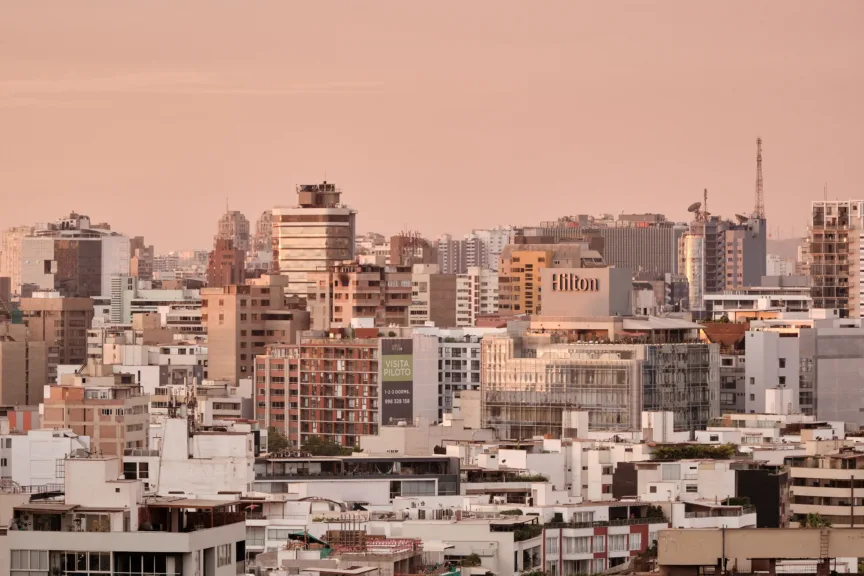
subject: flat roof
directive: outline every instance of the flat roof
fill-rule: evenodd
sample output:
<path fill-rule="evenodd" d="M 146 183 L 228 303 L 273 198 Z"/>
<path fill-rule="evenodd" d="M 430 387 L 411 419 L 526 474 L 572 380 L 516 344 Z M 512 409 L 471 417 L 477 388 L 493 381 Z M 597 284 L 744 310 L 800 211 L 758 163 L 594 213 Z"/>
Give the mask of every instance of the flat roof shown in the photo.
<path fill-rule="evenodd" d="M 14 510 L 32 512 L 68 512 L 77 509 L 78 505 L 73 505 L 56 502 L 47 502 L 43 503 L 31 503 L 14 507 Z"/>
<path fill-rule="evenodd" d="M 225 500 L 205 499 L 183 498 L 179 498 L 175 500 L 158 500 L 146 502 L 145 506 L 155 508 L 212 509 L 224 507 L 237 504 L 241 504 L 239 500 Z"/>

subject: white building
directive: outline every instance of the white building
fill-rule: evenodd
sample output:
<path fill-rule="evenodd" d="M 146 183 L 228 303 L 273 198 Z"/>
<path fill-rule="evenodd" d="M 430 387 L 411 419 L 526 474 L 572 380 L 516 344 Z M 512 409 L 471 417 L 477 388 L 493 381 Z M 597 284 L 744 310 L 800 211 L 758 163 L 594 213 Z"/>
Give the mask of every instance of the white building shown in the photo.
<path fill-rule="evenodd" d="M 120 461 L 117 457 L 65 459 L 64 499 L 35 501 L 15 505 L 9 518 L 0 518 L 0 524 L 8 524 L 9 528 L 0 539 L 0 573 L 38 576 L 107 573 L 111 574 L 144 575 L 210 574 L 214 576 L 233 576 L 243 571 L 245 556 L 245 524 L 236 499 L 226 496 L 219 500 L 186 499 L 177 497 L 145 499 L 142 481 L 122 479 Z"/>
<path fill-rule="evenodd" d="M 244 431 L 240 426 L 234 432 L 222 432 L 204 428 L 189 432 L 186 418 L 168 418 L 163 423 L 159 450 L 129 450 L 124 456 L 124 474 L 127 479 L 139 479 L 147 483 L 146 490 L 159 495 L 183 494 L 195 498 L 220 498 L 219 494 L 230 493 L 245 494 L 251 490 L 254 479 L 254 440 L 251 429 Z"/>
<path fill-rule="evenodd" d="M 76 450 L 90 451 L 90 440 L 89 436 L 79 436 L 68 429 L 35 429 L 23 434 L 9 434 L 8 430 L 0 432 L 0 478 L 8 479 L 20 486 L 62 485 L 64 481 L 63 461 Z M 9 421 L 2 421 L 7 427 Z"/>
<path fill-rule="evenodd" d="M 481 267 L 470 267 L 465 274 L 458 274 L 457 280 L 456 326 L 465 327 L 474 327 L 478 316 L 485 315 L 498 314 L 498 276 L 496 272 Z"/>
<path fill-rule="evenodd" d="M 784 258 L 776 254 L 767 254 L 766 271 L 766 276 L 787 276 L 795 274 L 795 260 L 787 258 Z"/>
<path fill-rule="evenodd" d="M 169 327 L 183 333 L 196 334 L 203 334 L 204 329 L 201 323 L 201 299 L 199 290 L 191 289 L 173 289 L 169 290 L 142 288 L 138 280 L 131 276 L 116 275 L 110 279 L 111 290 L 100 297 L 94 299 L 94 326 L 131 324 L 133 315 L 144 313 L 159 313 L 162 327 Z"/>
<path fill-rule="evenodd" d="M 791 394 L 789 400 L 790 406 L 784 408 L 784 412 L 793 413 L 800 411 L 799 401 L 800 395 L 799 385 L 800 351 L 799 338 L 789 337 L 779 332 L 760 330 L 749 330 L 745 337 L 745 391 L 744 404 L 746 413 L 764 413 L 769 412 L 766 405 L 766 391 L 778 388 L 788 390 Z"/>

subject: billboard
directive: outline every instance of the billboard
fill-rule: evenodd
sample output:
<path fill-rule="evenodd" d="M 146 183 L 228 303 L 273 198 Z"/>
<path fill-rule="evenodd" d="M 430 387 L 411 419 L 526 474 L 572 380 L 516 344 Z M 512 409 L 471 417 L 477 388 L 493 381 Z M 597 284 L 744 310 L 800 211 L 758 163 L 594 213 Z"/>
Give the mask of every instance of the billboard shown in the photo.
<path fill-rule="evenodd" d="M 381 425 L 391 425 L 403 420 L 409 422 L 413 421 L 413 403 L 414 399 L 413 380 L 413 339 L 384 339 L 380 341 L 382 346 L 381 359 Z"/>

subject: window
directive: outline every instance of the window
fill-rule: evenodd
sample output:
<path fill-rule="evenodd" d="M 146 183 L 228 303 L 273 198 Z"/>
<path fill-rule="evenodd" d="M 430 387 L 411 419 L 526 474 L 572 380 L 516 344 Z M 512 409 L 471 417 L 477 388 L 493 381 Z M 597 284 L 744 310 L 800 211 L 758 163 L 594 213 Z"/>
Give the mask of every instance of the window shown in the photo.
<path fill-rule="evenodd" d="M 546 554 L 552 556 L 558 556 L 558 537 L 553 537 L 551 538 L 546 538 Z"/>
<path fill-rule="evenodd" d="M 784 376 L 779 376 L 779 385 L 785 385 L 786 383 L 786 377 Z"/>
<path fill-rule="evenodd" d="M 719 441 L 719 435 L 713 434 L 709 436 L 709 441 L 714 442 L 715 442 Z"/>
<path fill-rule="evenodd" d="M 652 485 L 652 486 L 649 487 L 649 493 L 657 493 L 657 486 Z"/>
<path fill-rule="evenodd" d="M 780 358 L 779 361 L 779 368 L 785 368 L 786 366 L 786 359 L 784 358 Z"/>
<path fill-rule="evenodd" d="M 755 401 L 755 394 L 751 394 L 749 395 L 750 397 L 750 401 Z"/>
<path fill-rule="evenodd" d="M 217 566 L 220 567 L 226 566 L 232 563 L 233 561 L 232 547 L 231 544 L 227 544 L 223 545 L 219 545 L 217 548 Z"/>
<path fill-rule="evenodd" d="M 0 467 L 4 467 L 8 466 L 8 462 L 7 458 L 0 458 Z"/>
<path fill-rule="evenodd" d="M 598 552 L 605 552 L 605 536 L 593 536 L 593 552 L 597 553 Z"/>
<path fill-rule="evenodd" d="M 65 459 L 56 459 L 55 462 L 55 478 L 60 479 L 65 479 Z"/>
<path fill-rule="evenodd" d="M 686 485 L 685 490 L 686 493 L 697 493 L 698 491 L 698 485 L 694 485 L 690 484 L 692 485 Z"/>
<path fill-rule="evenodd" d="M 608 536 L 609 546 L 609 552 L 626 551 L 627 547 L 626 534 L 616 534 Z"/>
<path fill-rule="evenodd" d="M 750 377 L 750 385 L 755 385 L 755 377 Z"/>
<path fill-rule="evenodd" d="M 631 532 L 629 535 L 629 550 L 634 551 L 642 551 L 642 544 L 641 533 L 635 532 Z"/>
<path fill-rule="evenodd" d="M 14 576 L 34 576 L 31 572 L 38 571 L 48 575 L 48 551 L 28 550 L 11 550 L 10 561 L 11 559 L 11 574 Z"/>
<path fill-rule="evenodd" d="M 605 564 L 605 559 L 599 558 L 601 559 L 593 559 L 593 568 L 591 573 L 598 574 L 602 572 L 606 569 Z"/>

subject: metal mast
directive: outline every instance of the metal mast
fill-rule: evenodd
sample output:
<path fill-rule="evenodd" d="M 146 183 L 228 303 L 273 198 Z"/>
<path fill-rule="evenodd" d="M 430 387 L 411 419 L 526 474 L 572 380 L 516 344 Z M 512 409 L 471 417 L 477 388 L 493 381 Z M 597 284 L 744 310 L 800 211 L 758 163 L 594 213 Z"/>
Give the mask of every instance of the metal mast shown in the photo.
<path fill-rule="evenodd" d="M 764 193 L 763 188 L 762 159 L 762 142 L 761 137 L 757 139 L 757 166 L 756 189 L 756 195 L 755 216 L 759 219 L 765 219 Z"/>

